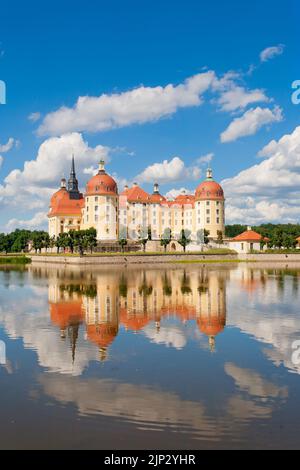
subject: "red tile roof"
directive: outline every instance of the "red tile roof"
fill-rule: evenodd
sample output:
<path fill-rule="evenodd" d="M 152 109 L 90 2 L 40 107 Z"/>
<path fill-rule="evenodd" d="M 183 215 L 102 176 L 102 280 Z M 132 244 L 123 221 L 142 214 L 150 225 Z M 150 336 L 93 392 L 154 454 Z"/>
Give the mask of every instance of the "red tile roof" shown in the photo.
<path fill-rule="evenodd" d="M 200 184 L 197 188 L 195 194 L 196 200 L 215 200 L 224 201 L 224 193 L 222 187 L 216 182 L 212 180 L 213 181 L 205 181 Z"/>
<path fill-rule="evenodd" d="M 86 186 L 86 195 L 117 195 L 118 191 L 117 185 L 116 181 L 103 170 L 100 170 L 98 174 L 93 177 L 89 181 Z"/>
<path fill-rule="evenodd" d="M 264 237 L 258 233 L 252 230 L 248 230 L 230 240 L 232 241 L 243 241 L 256 242 L 260 242 L 261 240 L 268 241 L 270 240 L 266 237 Z"/>
<path fill-rule="evenodd" d="M 80 199 L 76 200 L 77 199 L 70 199 L 70 196 L 66 188 L 61 188 L 52 196 L 50 204 L 50 210 L 48 215 L 49 217 L 58 216 L 76 216 L 81 217 L 81 212 L 84 205 L 84 200 L 82 194 Z"/>
<path fill-rule="evenodd" d="M 141 203 L 149 203 L 151 202 L 151 198 L 150 194 L 149 194 L 137 185 L 125 190 L 121 193 L 121 196 L 126 196 L 128 201 L 128 202 Z"/>

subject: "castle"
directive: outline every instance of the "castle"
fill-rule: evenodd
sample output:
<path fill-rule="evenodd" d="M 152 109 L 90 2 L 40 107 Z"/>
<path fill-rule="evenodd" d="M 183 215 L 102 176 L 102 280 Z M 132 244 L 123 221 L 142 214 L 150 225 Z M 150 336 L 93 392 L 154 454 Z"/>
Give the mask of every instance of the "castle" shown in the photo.
<path fill-rule="evenodd" d="M 75 165 L 73 156 L 70 176 L 68 182 L 63 177 L 60 189 L 51 196 L 50 209 L 48 215 L 50 237 L 56 237 L 60 234 L 74 230 L 84 230 L 94 227 L 97 232 L 98 241 L 114 242 L 122 238 L 135 241 L 145 238 L 151 233 L 151 240 L 159 240 L 169 231 L 172 235 L 173 240 L 179 239 L 183 229 L 194 245 L 200 245 L 205 229 L 210 240 L 216 240 L 225 234 L 225 201 L 223 189 L 218 183 L 214 181 L 211 168 L 207 170 L 206 178 L 196 189 L 194 194 L 182 194 L 171 200 L 160 194 L 158 183 L 154 185 L 153 193 L 149 194 L 136 183 L 131 187 L 127 186 L 119 193 L 116 181 L 105 170 L 104 161 L 100 161 L 98 173 L 87 182 L 84 195 L 80 192 L 75 170 Z"/>

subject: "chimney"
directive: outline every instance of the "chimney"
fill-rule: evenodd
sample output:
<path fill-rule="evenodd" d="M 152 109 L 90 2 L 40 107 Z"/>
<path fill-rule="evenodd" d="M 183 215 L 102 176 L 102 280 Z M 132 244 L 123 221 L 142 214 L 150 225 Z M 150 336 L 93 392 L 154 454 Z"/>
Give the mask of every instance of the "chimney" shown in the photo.
<path fill-rule="evenodd" d="M 252 229 L 251 225 L 250 227 L 249 225 L 247 228 L 247 231 L 251 231 Z"/>
<path fill-rule="evenodd" d="M 127 191 L 129 188 L 130 187 L 126 184 L 124 187 L 124 191 Z"/>
<path fill-rule="evenodd" d="M 67 183 L 65 178 L 62 178 L 61 181 L 61 187 L 62 189 L 66 189 L 66 187 Z"/>
<path fill-rule="evenodd" d="M 137 187 L 138 186 L 137 182 L 134 182 L 133 185 L 133 187 Z"/>
<path fill-rule="evenodd" d="M 153 190 L 153 194 L 159 194 L 159 185 L 160 184 L 156 183 L 155 182 Z"/>

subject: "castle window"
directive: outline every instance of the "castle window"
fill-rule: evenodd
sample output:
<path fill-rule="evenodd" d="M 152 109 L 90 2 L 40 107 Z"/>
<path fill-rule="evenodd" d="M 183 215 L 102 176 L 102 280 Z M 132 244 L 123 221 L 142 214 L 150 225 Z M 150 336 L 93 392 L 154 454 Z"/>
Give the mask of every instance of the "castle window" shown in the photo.
<path fill-rule="evenodd" d="M 95 202 L 98 202 L 98 196 L 95 197 Z"/>
<path fill-rule="evenodd" d="M 216 218 L 218 219 L 216 220 L 218 225 L 220 222 L 220 218 Z"/>
<path fill-rule="evenodd" d="M 210 218 L 207 218 L 206 220 L 207 224 L 210 224 Z"/>
<path fill-rule="evenodd" d="M 219 215 L 219 209 L 216 210 L 217 215 Z"/>
<path fill-rule="evenodd" d="M 95 212 L 99 211 L 98 210 L 98 206 L 95 206 Z"/>
<path fill-rule="evenodd" d="M 98 222 L 98 215 L 95 215 L 95 222 Z"/>
<path fill-rule="evenodd" d="M 89 216 L 87 214 L 86 219 L 87 224 L 89 220 Z"/>
<path fill-rule="evenodd" d="M 208 215 L 210 214 L 210 210 L 208 208 L 206 211 L 207 216 Z"/>
<path fill-rule="evenodd" d="M 201 222 L 200 218 L 198 218 L 198 224 L 202 223 Z"/>
<path fill-rule="evenodd" d="M 210 201 L 207 201 L 206 204 L 208 207 L 210 205 Z"/>

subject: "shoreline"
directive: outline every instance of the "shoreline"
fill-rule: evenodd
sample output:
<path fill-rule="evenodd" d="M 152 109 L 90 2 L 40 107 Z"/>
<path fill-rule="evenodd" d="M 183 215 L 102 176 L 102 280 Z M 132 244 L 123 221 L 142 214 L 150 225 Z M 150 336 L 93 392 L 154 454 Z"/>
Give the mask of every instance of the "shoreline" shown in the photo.
<path fill-rule="evenodd" d="M 78 257 L 80 256 L 31 255 L 30 258 L 33 264 L 50 264 L 69 265 L 92 266 L 110 265 L 147 264 L 192 264 L 237 263 L 245 262 L 260 263 L 278 262 L 295 263 L 300 263 L 300 254 L 239 254 L 219 255 L 221 254 L 210 255 L 187 253 L 185 254 L 155 254 L 113 255 L 90 256 Z"/>

